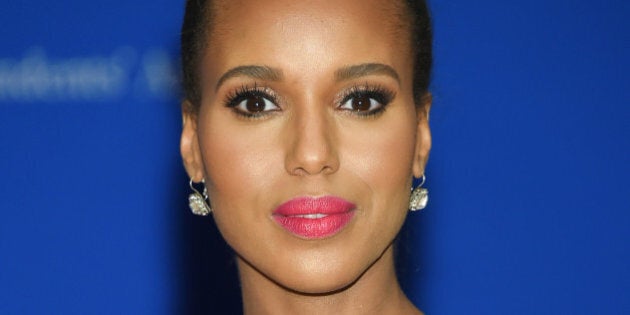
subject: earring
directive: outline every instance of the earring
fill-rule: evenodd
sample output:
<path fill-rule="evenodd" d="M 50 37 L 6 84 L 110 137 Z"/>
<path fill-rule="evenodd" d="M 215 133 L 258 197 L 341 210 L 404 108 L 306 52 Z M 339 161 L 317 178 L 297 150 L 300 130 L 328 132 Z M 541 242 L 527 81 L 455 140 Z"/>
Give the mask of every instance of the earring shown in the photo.
<path fill-rule="evenodd" d="M 426 178 L 423 174 L 421 183 L 414 189 L 412 186 L 412 191 L 409 204 L 409 210 L 414 211 L 421 210 L 425 208 L 428 202 L 428 191 L 426 188 L 422 188 L 422 186 L 425 182 Z"/>
<path fill-rule="evenodd" d="M 189 196 L 188 201 L 189 199 L 189 206 L 193 214 L 202 216 L 206 216 L 210 214 L 212 210 L 208 203 L 206 201 L 208 200 L 207 189 L 205 186 L 205 182 L 202 178 L 202 183 L 204 183 L 203 195 L 196 189 L 194 188 L 192 178 L 189 182 L 189 186 L 194 191 Z"/>

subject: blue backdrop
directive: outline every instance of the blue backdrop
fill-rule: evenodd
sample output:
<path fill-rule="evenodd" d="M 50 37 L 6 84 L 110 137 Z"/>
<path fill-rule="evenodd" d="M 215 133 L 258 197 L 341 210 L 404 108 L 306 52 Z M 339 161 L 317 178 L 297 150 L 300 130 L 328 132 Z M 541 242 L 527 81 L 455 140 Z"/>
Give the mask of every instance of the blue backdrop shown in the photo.
<path fill-rule="evenodd" d="M 427 176 L 432 199 L 426 211 L 410 214 L 400 239 L 400 276 L 410 297 L 428 314 L 630 314 L 630 184 L 630 66 L 630 2 L 620 0 L 590 1 L 538 0 L 521 2 L 436 0 L 430 2 L 434 18 L 435 40 L 434 104 L 431 119 L 434 143 Z M 187 181 L 178 153 L 180 121 L 177 86 L 178 33 L 184 1 L 33 1 L 0 3 L 0 149 L 0 314 L 229 314 L 240 307 L 232 255 L 218 235 L 211 218 L 194 218 L 186 208 Z"/>

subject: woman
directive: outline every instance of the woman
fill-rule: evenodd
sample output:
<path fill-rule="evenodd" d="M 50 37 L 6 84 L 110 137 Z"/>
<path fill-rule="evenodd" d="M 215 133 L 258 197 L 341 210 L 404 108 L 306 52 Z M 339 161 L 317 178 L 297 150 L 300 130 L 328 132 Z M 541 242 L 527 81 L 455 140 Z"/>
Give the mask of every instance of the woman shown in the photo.
<path fill-rule="evenodd" d="M 431 144 L 428 117 L 431 97 L 427 90 L 431 61 L 431 37 L 428 15 L 424 1 L 359 0 L 305 1 L 284 0 L 202 1 L 188 0 L 182 33 L 182 50 L 185 94 L 181 150 L 186 170 L 192 182 L 204 184 L 204 197 L 197 193 L 191 194 L 191 208 L 198 214 L 212 214 L 221 234 L 236 253 L 245 314 L 420 314 L 402 291 L 395 276 L 392 244 L 410 208 L 410 188 L 414 177 L 422 179 Z M 414 209 L 421 208 L 426 200 L 425 189 L 414 189 Z"/>

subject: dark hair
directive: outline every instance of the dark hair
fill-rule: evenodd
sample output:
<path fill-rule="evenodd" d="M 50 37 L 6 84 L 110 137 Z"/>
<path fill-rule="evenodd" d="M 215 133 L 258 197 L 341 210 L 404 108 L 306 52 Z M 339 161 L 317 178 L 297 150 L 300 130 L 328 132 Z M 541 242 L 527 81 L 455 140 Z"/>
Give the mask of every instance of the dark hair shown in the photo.
<path fill-rule="evenodd" d="M 187 0 L 181 32 L 181 49 L 182 75 L 184 94 L 184 98 L 190 102 L 193 108 L 186 109 L 196 111 L 200 105 L 201 99 L 199 76 L 200 65 L 203 54 L 208 44 L 208 32 L 211 26 L 210 22 L 212 19 L 211 0 Z M 432 64 L 432 34 L 430 16 L 427 5 L 425 0 L 402 0 L 406 6 L 411 30 L 411 42 L 415 58 L 414 65 L 413 93 L 417 105 L 421 103 L 421 98 L 427 93 L 430 80 Z"/>

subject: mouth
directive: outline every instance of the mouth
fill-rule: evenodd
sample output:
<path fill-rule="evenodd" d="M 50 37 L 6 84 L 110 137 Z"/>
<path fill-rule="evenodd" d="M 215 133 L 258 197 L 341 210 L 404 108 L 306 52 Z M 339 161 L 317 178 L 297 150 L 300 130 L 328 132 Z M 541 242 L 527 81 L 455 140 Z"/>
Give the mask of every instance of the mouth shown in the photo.
<path fill-rule="evenodd" d="M 273 213 L 274 220 L 282 227 L 289 232 L 297 236 L 308 239 L 319 239 L 329 237 L 336 234 L 349 224 L 354 215 L 355 211 L 356 205 L 339 197 L 327 196 L 322 197 L 300 197 L 292 199 L 280 205 Z"/>

